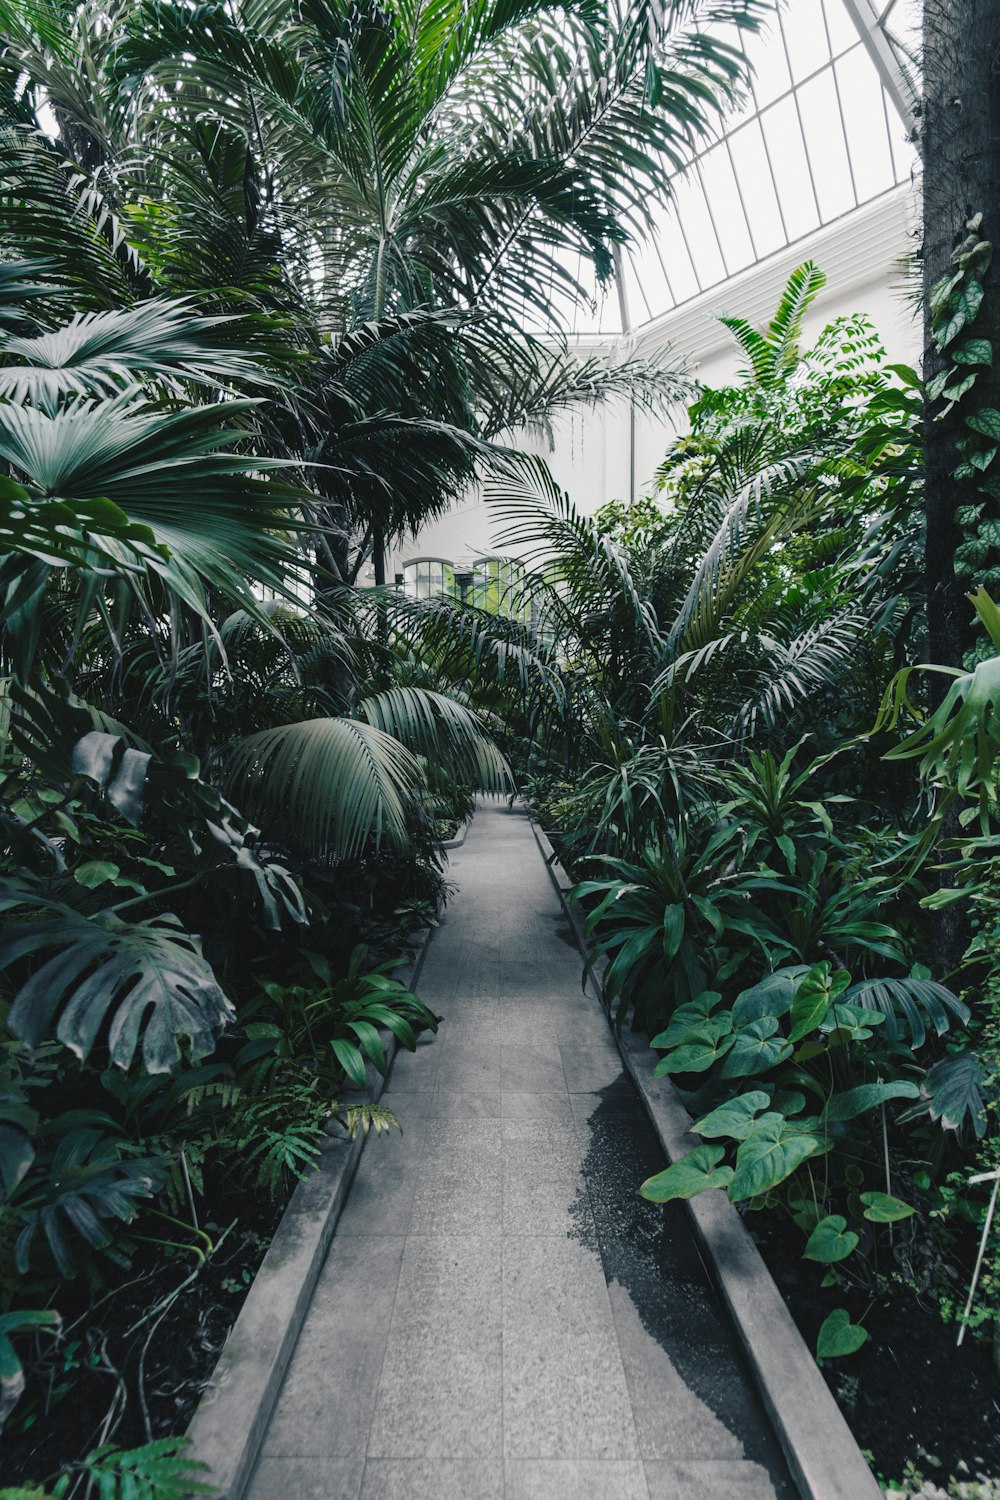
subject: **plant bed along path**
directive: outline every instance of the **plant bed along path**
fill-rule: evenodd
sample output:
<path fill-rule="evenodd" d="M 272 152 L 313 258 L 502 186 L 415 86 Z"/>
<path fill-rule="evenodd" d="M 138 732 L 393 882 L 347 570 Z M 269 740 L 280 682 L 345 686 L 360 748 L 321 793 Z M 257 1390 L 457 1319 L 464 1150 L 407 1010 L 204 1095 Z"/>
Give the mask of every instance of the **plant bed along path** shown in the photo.
<path fill-rule="evenodd" d="M 658 1208 L 638 1198 L 639 1184 L 663 1165 L 661 1153 L 599 1006 L 581 990 L 581 961 L 523 811 L 485 804 L 449 865 L 459 889 L 430 945 L 421 978 L 420 995 L 442 1020 L 439 1035 L 396 1059 L 385 1100 L 404 1124 L 403 1136 L 368 1142 L 249 1486 L 250 1500 L 316 1500 L 795 1500 L 791 1481 L 700 1261 L 683 1207 Z"/>

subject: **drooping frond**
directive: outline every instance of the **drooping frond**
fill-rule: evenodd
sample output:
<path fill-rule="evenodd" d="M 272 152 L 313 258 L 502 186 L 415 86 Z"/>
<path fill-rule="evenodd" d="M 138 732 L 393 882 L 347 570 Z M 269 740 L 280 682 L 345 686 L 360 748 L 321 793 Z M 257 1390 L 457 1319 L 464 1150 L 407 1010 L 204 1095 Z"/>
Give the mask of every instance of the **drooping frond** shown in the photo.
<path fill-rule="evenodd" d="M 357 857 L 370 842 L 379 847 L 402 848 L 407 844 L 413 808 L 425 778 L 415 755 L 391 735 L 373 725 L 346 718 L 321 718 L 269 729 L 237 741 L 226 757 L 226 781 L 234 800 L 261 826 L 265 840 L 302 847 L 316 857 L 333 860 Z"/>
<path fill-rule="evenodd" d="M 510 789 L 513 780 L 508 764 L 493 742 L 478 714 L 449 696 L 422 688 L 396 687 L 361 700 L 355 705 L 354 715 L 398 740 L 410 750 L 426 759 L 434 769 L 441 768 L 454 780 L 483 792 L 501 793 Z"/>

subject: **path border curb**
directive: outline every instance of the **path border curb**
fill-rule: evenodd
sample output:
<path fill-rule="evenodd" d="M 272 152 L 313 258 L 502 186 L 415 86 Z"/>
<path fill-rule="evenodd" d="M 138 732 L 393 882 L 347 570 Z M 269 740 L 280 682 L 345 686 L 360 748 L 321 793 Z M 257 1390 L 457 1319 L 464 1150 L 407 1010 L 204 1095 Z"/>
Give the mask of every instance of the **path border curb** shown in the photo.
<path fill-rule="evenodd" d="M 776 1284 L 734 1205 L 722 1189 L 703 1193 L 686 1202 L 707 1265 L 728 1312 L 747 1363 L 802 1500 L 882 1500 L 883 1494 L 797 1327 Z M 658 1059 L 643 1038 L 611 1028 L 622 1056 L 669 1161 L 675 1161 L 698 1142 L 688 1134 L 691 1119 L 670 1079 L 652 1077 Z M 591 956 L 581 909 L 568 895 L 572 885 L 540 823 L 531 815 L 531 828 L 583 957 Z M 598 986 L 588 979 L 589 992 L 603 1005 Z M 601 973 L 606 965 L 602 959 L 595 967 Z"/>
<path fill-rule="evenodd" d="M 218 1488 L 217 1500 L 242 1500 L 254 1467 L 367 1137 L 361 1132 L 355 1140 L 332 1136 L 315 1170 L 296 1185 L 244 1303 L 230 1331 L 187 1430 L 190 1447 L 185 1456 L 208 1467 L 198 1478 Z M 389 1031 L 381 1031 L 388 1061 L 385 1077 L 370 1065 L 368 1097 L 373 1103 L 380 1097 L 399 1045 Z M 396 977 L 411 986 L 416 985 L 434 928 L 427 927 L 409 969 L 396 970 Z"/>

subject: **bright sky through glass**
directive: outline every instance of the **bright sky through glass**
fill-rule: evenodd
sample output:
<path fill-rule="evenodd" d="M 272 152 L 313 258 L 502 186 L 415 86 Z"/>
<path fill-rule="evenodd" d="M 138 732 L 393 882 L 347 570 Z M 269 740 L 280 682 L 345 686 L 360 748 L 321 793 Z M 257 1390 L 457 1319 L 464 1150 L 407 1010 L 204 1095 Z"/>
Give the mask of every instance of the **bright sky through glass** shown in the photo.
<path fill-rule="evenodd" d="M 755 71 L 751 96 L 726 124 L 722 137 L 703 151 L 677 187 L 675 204 L 657 212 L 654 234 L 622 255 L 623 300 L 614 289 L 601 297 L 593 314 L 585 307 L 574 312 L 571 327 L 576 333 L 616 333 L 622 330 L 621 301 L 625 302 L 629 327 L 636 328 L 910 179 L 917 163 L 907 128 L 846 0 L 791 0 L 746 47 Z M 854 0 L 854 7 L 908 78 L 915 76 L 920 0 Z"/>

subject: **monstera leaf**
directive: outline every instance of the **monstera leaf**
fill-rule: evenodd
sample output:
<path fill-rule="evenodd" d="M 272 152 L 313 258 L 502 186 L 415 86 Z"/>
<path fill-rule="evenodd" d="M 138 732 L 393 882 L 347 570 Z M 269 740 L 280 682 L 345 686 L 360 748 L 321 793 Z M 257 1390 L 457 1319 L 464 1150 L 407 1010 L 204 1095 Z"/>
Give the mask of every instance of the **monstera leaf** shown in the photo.
<path fill-rule="evenodd" d="M 101 1251 L 119 1262 L 126 1259 L 114 1242 L 113 1224 L 133 1220 L 142 1201 L 148 1200 L 163 1183 L 163 1164 L 155 1158 L 123 1158 L 119 1141 L 90 1126 L 87 1112 L 71 1112 L 48 1123 L 47 1132 L 59 1136 L 45 1175 L 26 1195 L 18 1194 L 13 1207 L 23 1224 L 15 1246 L 16 1266 L 22 1275 L 27 1272 L 36 1240 L 40 1232 L 63 1277 L 71 1277 L 79 1267 L 79 1250 Z"/>
<path fill-rule="evenodd" d="M 22 960 L 52 953 L 18 990 L 7 1021 L 14 1033 L 33 1047 L 39 1045 L 57 1014 L 56 1037 L 80 1057 L 85 1059 L 106 1027 L 106 1042 L 113 1062 L 127 1070 L 140 1046 L 147 1071 L 168 1072 L 180 1057 L 179 1037 L 188 1039 L 191 1058 L 203 1057 L 214 1049 L 216 1031 L 232 1017 L 233 1010 L 202 953 L 199 939 L 183 930 L 177 918 L 170 914 L 130 925 L 109 911 L 89 918 L 69 907 L 52 905 L 41 919 L 34 903 L 28 919 L 14 922 L 0 933 L 0 971 Z M 22 906 L 29 900 L 23 891 L 12 892 L 10 886 L 0 893 L 0 909 Z"/>

